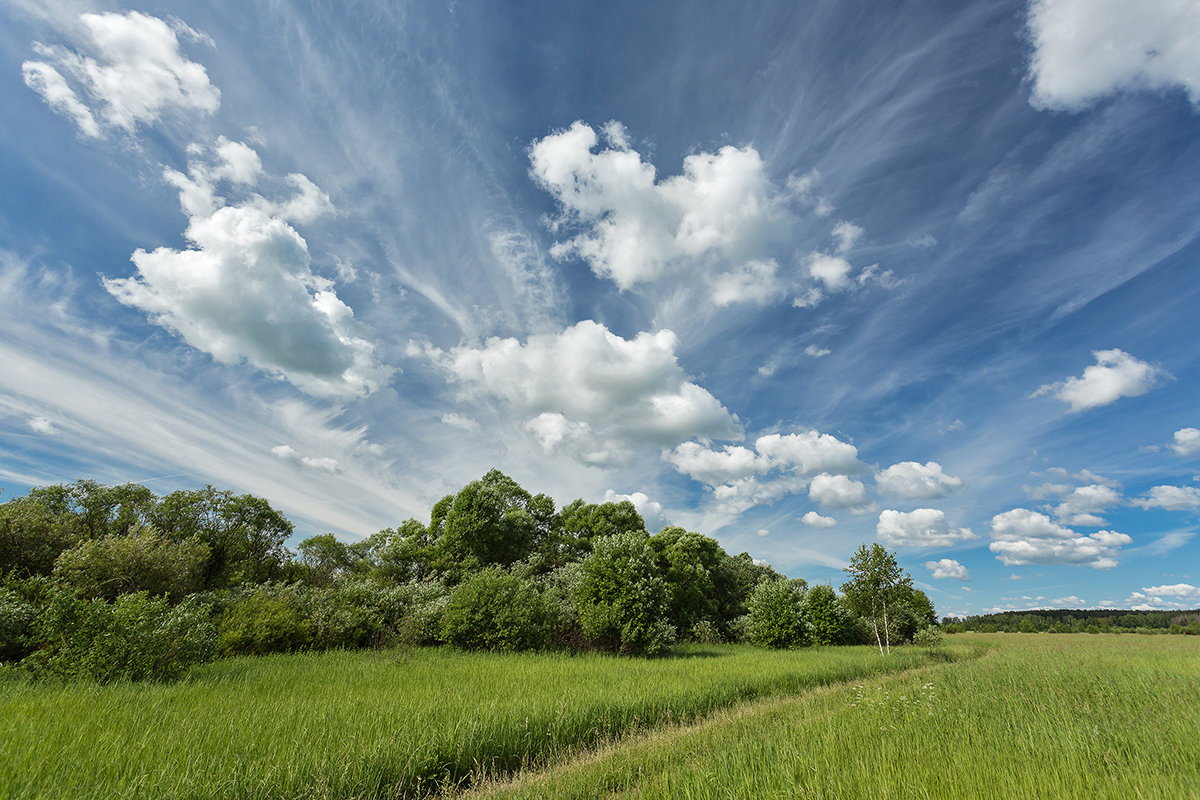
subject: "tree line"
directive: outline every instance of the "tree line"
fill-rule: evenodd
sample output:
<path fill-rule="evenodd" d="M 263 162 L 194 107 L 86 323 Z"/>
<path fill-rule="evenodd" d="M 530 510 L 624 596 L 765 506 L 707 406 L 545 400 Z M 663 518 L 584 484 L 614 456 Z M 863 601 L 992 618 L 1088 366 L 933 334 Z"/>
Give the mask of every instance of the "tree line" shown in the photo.
<path fill-rule="evenodd" d="M 294 526 L 262 498 L 213 489 L 180 490 L 161 497 L 138 483 L 108 486 L 91 481 L 37 488 L 0 506 L 0 670 L 28 675 L 102 679 L 176 678 L 192 665 L 218 656 L 335 648 L 428 644 L 497 651 L 552 649 L 599 650 L 639 656 L 661 654 L 677 641 L 746 642 L 769 647 L 871 643 L 886 654 L 894 643 L 909 641 L 936 621 L 931 603 L 879 544 L 858 549 L 841 590 L 786 577 L 745 553 L 730 555 L 712 538 L 671 525 L 652 535 L 631 502 L 572 502 L 559 509 L 546 494 L 534 495 L 495 469 L 434 504 L 427 523 L 412 519 L 351 544 L 328 534 L 306 538 L 292 551 L 285 546 Z"/>
<path fill-rule="evenodd" d="M 993 633 L 1001 632 L 1092 633 L 1162 633 L 1200 635 L 1200 610 L 1183 611 L 1175 610 L 1046 609 L 1035 611 L 1012 611 L 962 617 L 944 617 L 941 626 L 946 632 L 971 631 Z"/>

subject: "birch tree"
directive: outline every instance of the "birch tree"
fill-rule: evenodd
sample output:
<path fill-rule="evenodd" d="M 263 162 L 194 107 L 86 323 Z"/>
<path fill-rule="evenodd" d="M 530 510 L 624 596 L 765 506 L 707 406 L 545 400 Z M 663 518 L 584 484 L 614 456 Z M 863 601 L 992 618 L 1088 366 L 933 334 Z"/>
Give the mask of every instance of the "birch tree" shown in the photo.
<path fill-rule="evenodd" d="M 871 622 L 881 654 L 890 654 L 889 610 L 893 610 L 898 599 L 912 592 L 912 579 L 899 566 L 894 555 L 876 542 L 869 546 L 862 544 L 851 557 L 849 566 L 845 570 L 850 579 L 841 587 L 847 604 L 858 614 Z M 880 632 L 880 620 L 884 628 L 882 638 Z"/>

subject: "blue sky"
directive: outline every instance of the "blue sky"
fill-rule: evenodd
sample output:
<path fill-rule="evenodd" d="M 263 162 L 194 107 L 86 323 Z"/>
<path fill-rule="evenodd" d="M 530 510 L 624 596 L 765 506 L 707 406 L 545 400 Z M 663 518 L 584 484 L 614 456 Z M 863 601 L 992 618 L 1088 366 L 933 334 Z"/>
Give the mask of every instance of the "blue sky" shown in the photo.
<path fill-rule="evenodd" d="M 561 502 L 632 497 L 653 530 L 668 522 L 704 532 L 793 576 L 838 584 L 849 553 L 865 540 L 885 543 L 946 615 L 1011 607 L 1200 607 L 1200 280 L 1200 52 L 1200 8 L 1180 0 L 729 4 L 409 3 L 114 4 L 6 0 L 0 31 L 0 482 L 7 496 L 74 478 L 141 482 L 161 492 L 208 483 L 264 496 L 296 522 L 299 537 L 330 530 L 349 540 L 427 513 L 434 501 L 494 467 Z"/>

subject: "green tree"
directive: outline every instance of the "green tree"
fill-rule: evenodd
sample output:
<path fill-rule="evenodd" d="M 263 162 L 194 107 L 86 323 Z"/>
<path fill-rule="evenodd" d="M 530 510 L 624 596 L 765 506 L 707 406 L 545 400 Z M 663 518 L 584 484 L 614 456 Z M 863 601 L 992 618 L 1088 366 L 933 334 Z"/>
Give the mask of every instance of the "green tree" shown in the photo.
<path fill-rule="evenodd" d="M 194 538 L 173 543 L 152 529 L 143 528 L 129 535 L 106 535 L 99 538 L 86 540 L 60 554 L 54 565 L 54 577 L 85 597 L 115 600 L 117 596 L 144 591 L 151 596 L 167 595 L 176 602 L 200 588 L 204 568 L 209 558 L 209 546 Z"/>
<path fill-rule="evenodd" d="M 850 579 L 841 587 L 847 603 L 854 612 L 867 619 L 873 630 L 881 653 L 890 653 L 891 638 L 889 620 L 889 613 L 895 609 L 898 601 L 912 593 L 912 580 L 898 565 L 895 555 L 876 543 L 872 543 L 869 547 L 863 543 L 852 556 L 849 565 L 845 570 Z M 883 637 L 880 636 L 880 620 L 883 626 Z"/>
<path fill-rule="evenodd" d="M 82 532 L 77 519 L 68 514 L 60 513 L 52 506 L 36 496 L 31 495 L 10 500 L 0 505 L 0 575 L 12 574 L 18 577 L 25 577 L 50 574 L 59 555 L 83 539 Z"/>
<path fill-rule="evenodd" d="M 531 581 L 519 577 L 499 567 L 491 566 L 469 577 L 453 591 L 442 614 L 442 641 L 460 648 L 509 652 L 543 648 L 548 641 L 547 612 L 543 597 Z"/>
<path fill-rule="evenodd" d="M 689 635 L 696 623 L 708 621 L 727 633 L 727 621 L 740 613 L 739 584 L 728 555 L 714 539 L 674 526 L 668 526 L 648 540 L 658 557 L 663 576 L 668 586 L 668 619 L 682 635 Z"/>
<path fill-rule="evenodd" d="M 751 643 L 764 647 L 789 648 L 811 644 L 806 593 L 802 582 L 784 579 L 760 582 L 752 592 L 749 601 L 748 637 Z"/>
<path fill-rule="evenodd" d="M 582 633 L 595 646 L 625 654 L 654 655 L 673 643 L 676 633 L 667 620 L 668 587 L 661 575 L 657 558 L 644 531 L 605 536 L 595 541 L 593 552 L 583 561 L 575 596 L 575 602 Z"/>
<path fill-rule="evenodd" d="M 307 538 L 297 546 L 300 562 L 307 571 L 309 580 L 318 584 L 327 584 L 336 578 L 353 570 L 356 563 L 355 553 L 349 545 L 340 541 L 331 533 Z"/>
<path fill-rule="evenodd" d="M 850 640 L 853 627 L 853 619 L 834 589 L 830 585 L 818 584 L 809 588 L 807 594 L 807 610 L 811 628 L 811 637 L 814 645 L 835 645 L 846 644 Z"/>

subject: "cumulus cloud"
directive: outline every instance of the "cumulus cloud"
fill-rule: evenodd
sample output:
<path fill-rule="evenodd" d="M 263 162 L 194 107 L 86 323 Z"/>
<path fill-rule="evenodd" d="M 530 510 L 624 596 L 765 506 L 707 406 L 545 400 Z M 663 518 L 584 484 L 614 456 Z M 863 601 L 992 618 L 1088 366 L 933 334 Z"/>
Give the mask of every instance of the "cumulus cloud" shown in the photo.
<path fill-rule="evenodd" d="M 288 177 L 299 193 L 280 203 L 251 192 L 240 204 L 229 204 L 216 188 L 221 182 L 243 193 L 260 177 L 261 166 L 250 147 L 220 139 L 208 162 L 204 148 L 193 147 L 188 175 L 166 169 L 165 180 L 179 189 L 181 205 L 189 218 L 185 236 L 192 246 L 182 251 L 164 247 L 148 252 L 139 249 L 131 256 L 139 274 L 129 278 L 104 280 L 105 287 L 119 302 L 146 312 L 152 320 L 223 363 L 234 363 L 243 358 L 262 370 L 281 375 L 305 392 L 319 396 L 346 397 L 371 393 L 390 372 L 376 362 L 374 345 L 365 338 L 349 307 L 338 298 L 331 281 L 312 273 L 307 244 L 289 222 L 308 219 L 329 205 L 329 199 L 300 174 Z"/>
<path fill-rule="evenodd" d="M 330 457 L 319 457 L 301 456 L 293 447 L 286 445 L 280 445 L 271 448 L 271 453 L 281 460 L 299 467 L 336 474 L 342 470 L 338 460 Z"/>
<path fill-rule="evenodd" d="M 1175 511 L 1190 510 L 1200 508 L 1200 489 L 1192 487 L 1184 487 L 1168 485 L 1160 485 L 1152 488 L 1145 497 L 1133 500 L 1131 504 L 1146 509 L 1158 508 Z"/>
<path fill-rule="evenodd" d="M 1158 90 L 1176 87 L 1184 88 L 1192 102 L 1200 105 L 1200 6 L 1188 0 L 1140 0 L 1134 4 L 1124 0 L 1033 0 L 1030 6 L 1029 30 L 1034 47 L 1030 68 L 1034 83 L 1031 103 L 1038 108 L 1078 110 L 1111 93 L 1126 90 Z"/>
<path fill-rule="evenodd" d="M 1200 455 L 1200 429 L 1190 427 L 1179 429 L 1174 434 L 1174 443 L 1171 447 L 1173 451 L 1179 455 L 1184 456 Z"/>
<path fill-rule="evenodd" d="M 1111 531 L 1102 531 L 1086 536 L 1053 521 L 1047 516 L 1038 512 L 1018 508 L 994 516 L 991 521 L 991 543 L 989 547 L 1006 566 L 1025 565 L 1034 563 L 1084 565 L 1099 569 L 1115 568 L 1120 547 L 1131 543 L 1132 539 L 1127 535 Z"/>
<path fill-rule="evenodd" d="M 23 62 L 22 71 L 26 85 L 39 94 L 53 110 L 71 118 L 85 137 L 100 137 L 105 126 L 131 132 L 140 124 L 152 124 L 170 111 L 214 112 L 220 104 L 220 93 L 209 81 L 205 68 L 182 55 L 176 29 L 155 17 L 132 11 L 124 13 L 82 14 L 79 19 L 83 39 L 80 51 L 35 42 L 34 49 L 40 58 Z M 176 27 L 193 38 L 202 38 L 185 25 Z"/>
<path fill-rule="evenodd" d="M 785 239 L 794 217 L 786 206 L 797 195 L 792 189 L 776 187 L 768 178 L 762 158 L 753 147 L 723 147 L 717 153 L 701 152 L 685 157 L 681 175 L 659 180 L 654 166 L 632 149 L 624 127 L 612 121 L 603 130 L 606 147 L 596 152 L 601 137 L 588 125 L 578 120 L 568 129 L 535 141 L 529 151 L 533 179 L 559 202 L 563 213 L 554 227 L 573 226 L 582 232 L 555 245 L 551 252 L 557 258 L 576 255 L 586 261 L 597 275 L 613 280 L 622 290 L 684 272 L 704 276 L 715 303 L 767 302 L 783 292 L 772 253 Z"/>
<path fill-rule="evenodd" d="M 809 486 L 809 497 L 824 507 L 835 508 L 861 508 L 867 504 L 864 484 L 846 476 L 821 473 L 813 478 Z"/>
<path fill-rule="evenodd" d="M 854 474 L 864 469 L 855 447 L 831 435 L 810 430 L 797 433 L 764 435 L 755 440 L 753 447 L 730 445 L 717 449 L 695 442 L 685 442 L 663 456 L 677 470 L 705 484 L 711 489 L 719 511 L 735 515 L 755 505 L 771 503 L 786 495 L 802 492 L 809 486 L 810 479 L 819 473 Z M 819 493 L 825 496 L 826 489 L 818 489 Z M 830 501 L 835 502 L 833 495 L 829 494 Z"/>
<path fill-rule="evenodd" d="M 524 343 L 512 338 L 491 338 L 480 346 L 464 344 L 447 351 L 428 347 L 424 353 L 454 381 L 502 400 L 528 419 L 527 426 L 547 450 L 569 452 L 585 463 L 608 463 L 620 457 L 620 450 L 637 443 L 671 447 L 693 437 L 723 439 L 741 438 L 738 420 L 706 390 L 689 380 L 676 358 L 678 339 L 672 331 L 644 332 L 627 341 L 593 320 L 585 320 L 558 333 L 533 335 Z"/>
<path fill-rule="evenodd" d="M 1200 587 L 1184 583 L 1179 584 L 1144 587 L 1139 591 L 1132 593 L 1124 603 L 1135 610 L 1176 609 L 1191 609 L 1200 608 Z"/>
<path fill-rule="evenodd" d="M 932 579 L 951 579 L 961 581 L 971 581 L 970 575 L 966 567 L 956 560 L 945 558 L 935 561 L 927 561 L 922 565 L 930 571 Z"/>
<path fill-rule="evenodd" d="M 826 529 L 834 527 L 838 524 L 836 519 L 832 517 L 823 516 L 814 511 L 810 511 L 801 516 L 801 522 L 807 526 L 822 529 Z"/>
<path fill-rule="evenodd" d="M 670 523 L 662 506 L 659 502 L 653 501 L 645 493 L 636 491 L 629 494 L 621 494 L 609 489 L 604 492 L 603 502 L 610 503 L 622 502 L 627 500 L 631 502 L 642 517 L 648 531 L 655 532 L 659 531 Z"/>
<path fill-rule="evenodd" d="M 1107 524 L 1099 514 L 1121 502 L 1122 498 L 1121 494 L 1111 487 L 1096 484 L 1073 488 L 1053 510 L 1055 516 L 1059 521 L 1068 525 L 1097 526 Z"/>
<path fill-rule="evenodd" d="M 886 544 L 899 547 L 944 547 L 978 538 L 970 529 L 964 528 L 953 530 L 947 525 L 943 510 L 928 508 L 919 508 L 909 512 L 901 512 L 896 510 L 886 509 L 880 512 L 876 528 L 877 538 Z"/>
<path fill-rule="evenodd" d="M 878 489 L 882 493 L 889 496 L 907 499 L 932 499 L 946 496 L 949 492 L 963 485 L 962 479 L 944 474 L 941 464 L 929 460 L 923 465 L 916 462 L 899 462 L 877 473 L 875 477 Z"/>
<path fill-rule="evenodd" d="M 1110 404 L 1123 397 L 1134 397 L 1144 394 L 1154 387 L 1167 374 L 1159 368 L 1139 360 L 1119 349 L 1092 352 L 1098 363 L 1086 368 L 1081 377 L 1071 377 L 1064 381 L 1041 386 L 1031 396 L 1050 395 L 1068 404 L 1072 413 Z"/>

